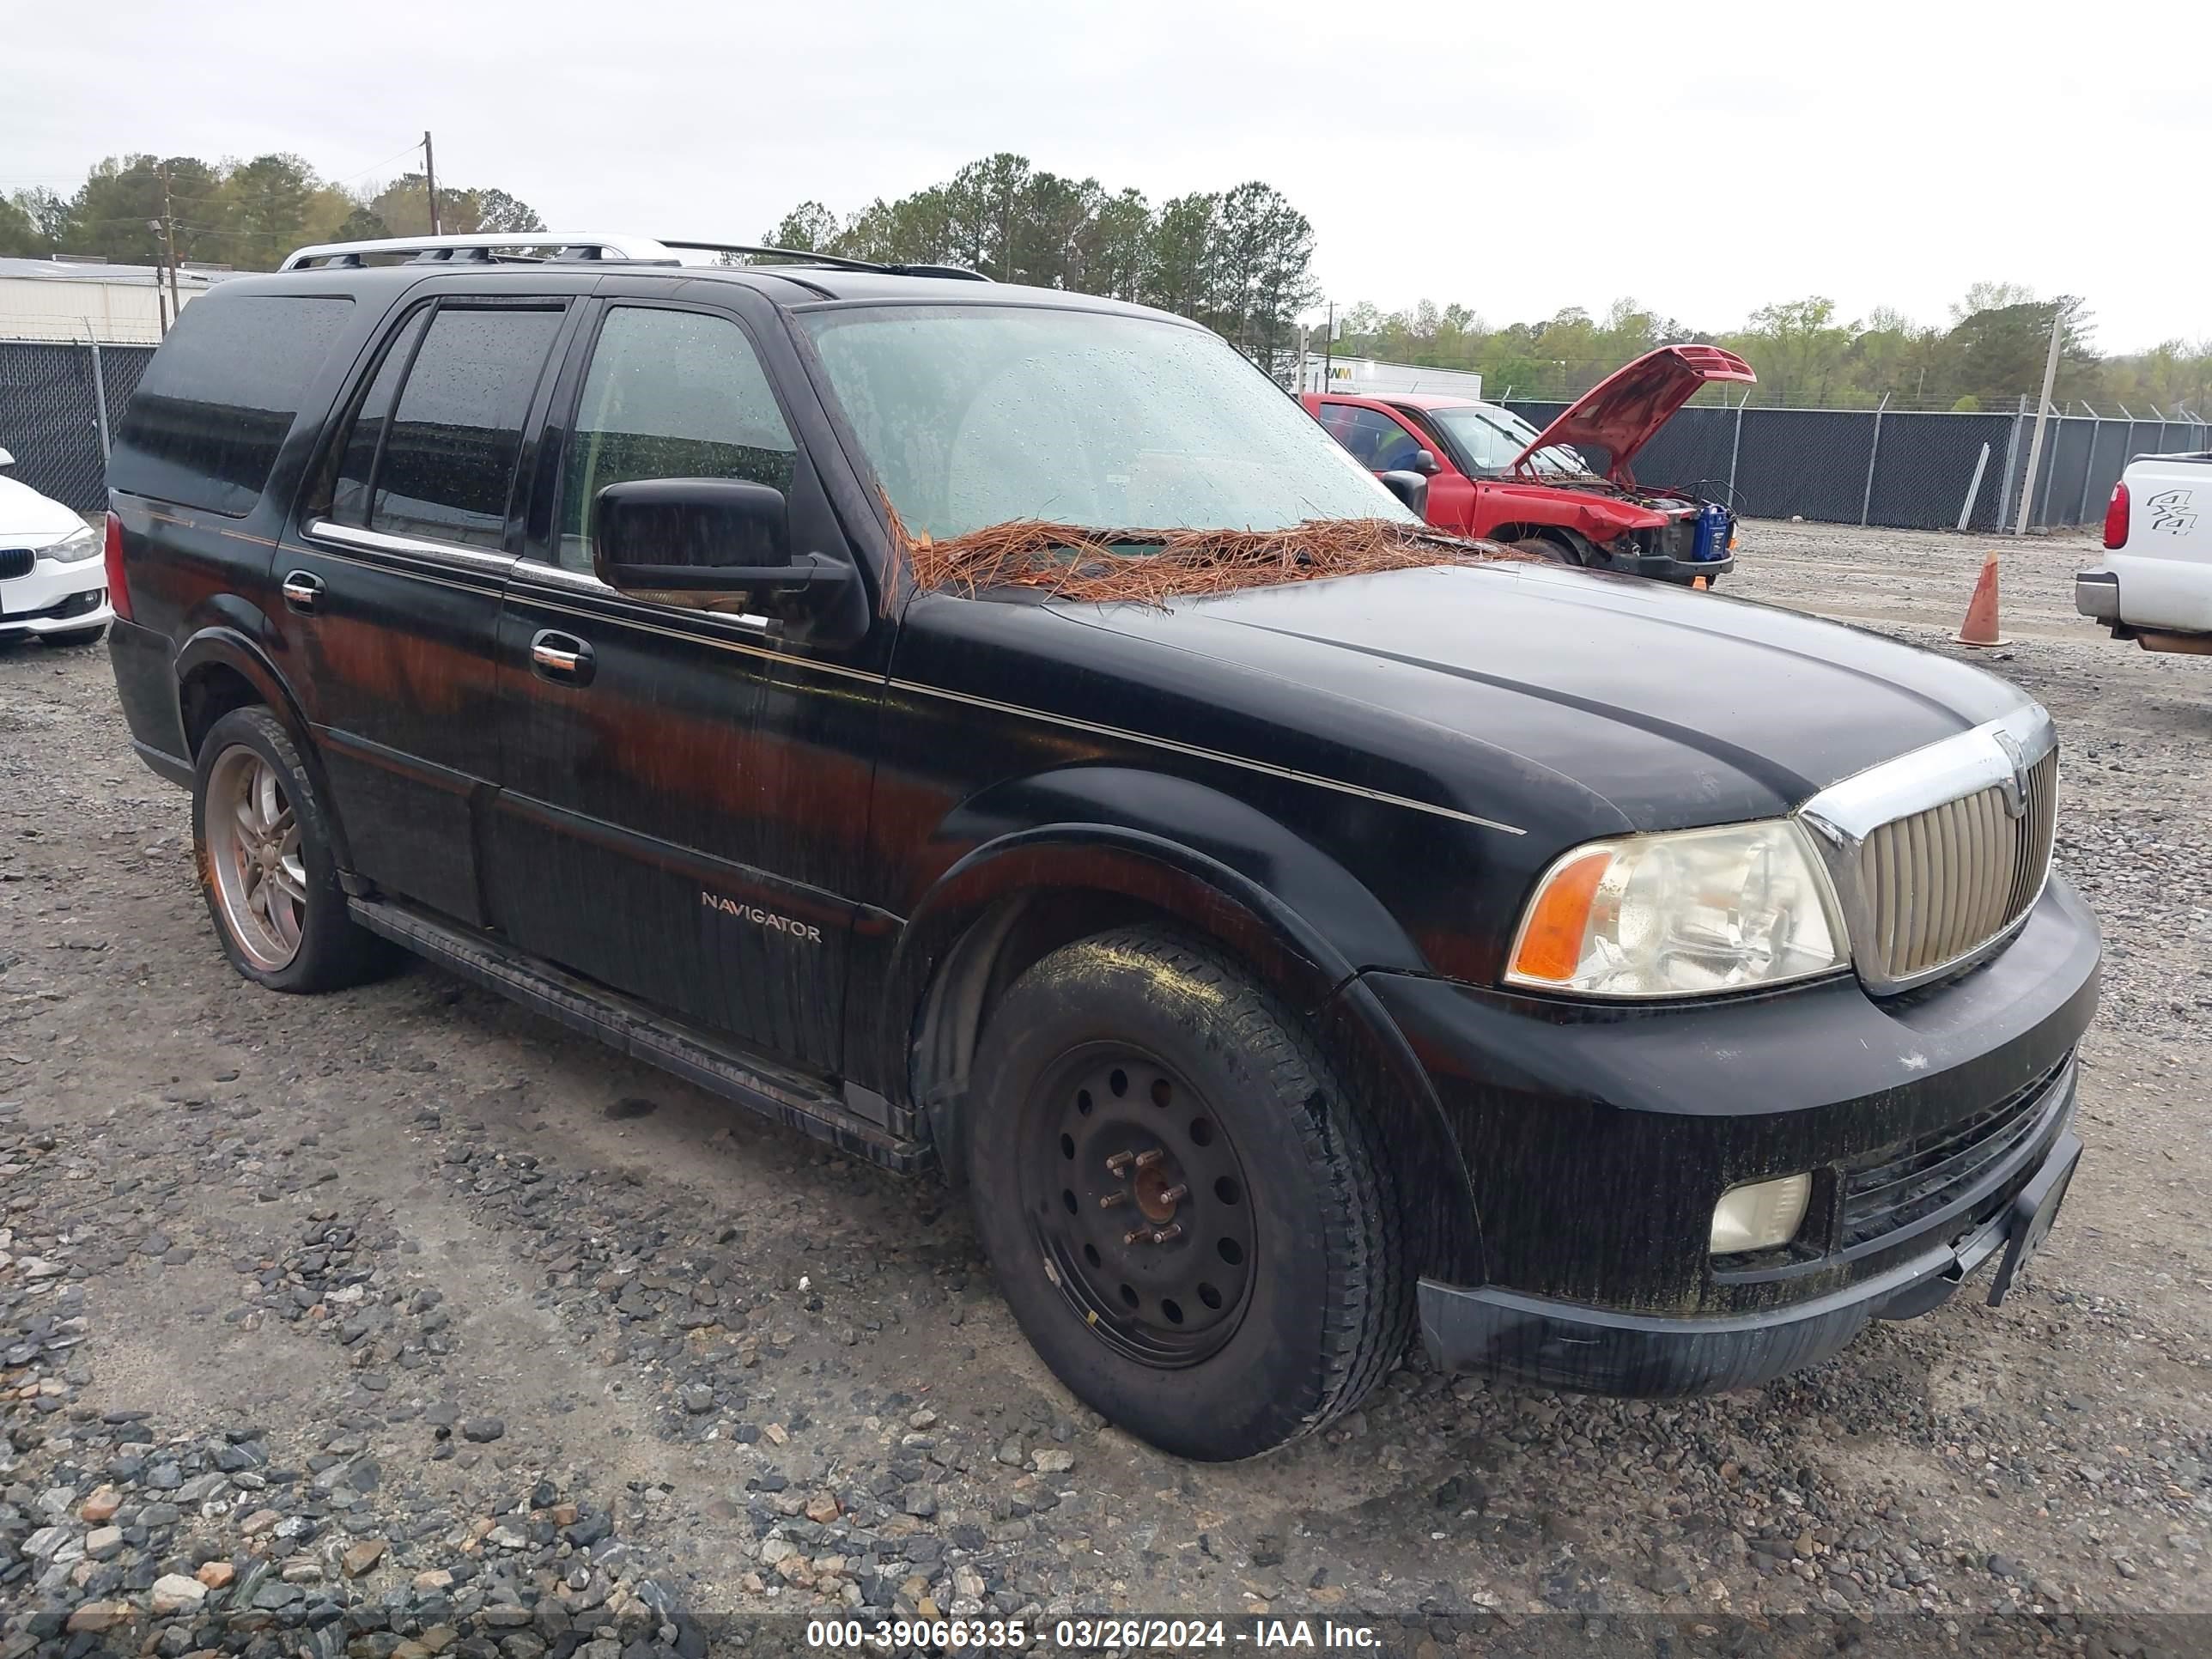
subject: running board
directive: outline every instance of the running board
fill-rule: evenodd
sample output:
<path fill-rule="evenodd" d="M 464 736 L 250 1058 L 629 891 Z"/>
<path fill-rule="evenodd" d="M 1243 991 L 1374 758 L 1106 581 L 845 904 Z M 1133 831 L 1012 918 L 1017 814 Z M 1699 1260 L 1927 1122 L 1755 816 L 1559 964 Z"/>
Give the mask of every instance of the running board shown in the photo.
<path fill-rule="evenodd" d="M 465 929 L 394 902 L 355 896 L 348 900 L 350 915 L 363 927 L 473 982 L 496 991 L 575 1030 L 863 1160 L 902 1174 L 918 1173 L 932 1164 L 931 1151 L 923 1142 L 905 1139 L 859 1116 L 822 1082 L 726 1046 L 624 996 L 520 952 L 493 936 Z"/>

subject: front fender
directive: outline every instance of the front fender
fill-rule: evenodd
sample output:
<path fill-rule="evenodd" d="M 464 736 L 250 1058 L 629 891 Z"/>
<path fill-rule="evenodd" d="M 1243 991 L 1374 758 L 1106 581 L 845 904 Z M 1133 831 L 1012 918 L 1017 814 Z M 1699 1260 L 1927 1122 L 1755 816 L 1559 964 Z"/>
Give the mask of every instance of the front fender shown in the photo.
<path fill-rule="evenodd" d="M 1424 1271 L 1480 1271 L 1480 1247 L 1470 1183 L 1436 1096 L 1410 1046 L 1356 975 L 1382 959 L 1422 971 L 1417 946 L 1363 884 L 1340 864 L 1257 809 L 1190 781 L 1115 767 L 1068 768 L 986 792 L 947 817 L 932 846 L 957 854 L 915 901 L 894 952 L 876 1034 L 878 1077 L 909 1083 L 912 1056 L 929 1047 L 933 987 L 965 941 L 985 936 L 1008 908 L 1051 895 L 1085 894 L 1128 901 L 1218 945 L 1306 1019 L 1372 1117 L 1401 1191 Z M 955 1144 L 965 1127 L 927 1101 L 933 1129 Z M 940 1147 L 949 1170 L 957 1159 L 957 1144 Z"/>
<path fill-rule="evenodd" d="M 923 872 L 906 908 L 908 924 L 894 962 L 933 963 L 948 927 L 954 936 L 994 900 L 1024 888 L 1051 886 L 1101 890 L 1193 912 L 1191 923 L 1243 954 L 1300 1008 L 1310 1008 L 1356 971 L 1388 963 L 1425 971 L 1421 952 L 1396 920 L 1351 872 L 1293 830 L 1244 801 L 1191 780 L 1121 766 L 1071 766 L 998 785 L 964 802 L 942 821 L 919 863 Z"/>

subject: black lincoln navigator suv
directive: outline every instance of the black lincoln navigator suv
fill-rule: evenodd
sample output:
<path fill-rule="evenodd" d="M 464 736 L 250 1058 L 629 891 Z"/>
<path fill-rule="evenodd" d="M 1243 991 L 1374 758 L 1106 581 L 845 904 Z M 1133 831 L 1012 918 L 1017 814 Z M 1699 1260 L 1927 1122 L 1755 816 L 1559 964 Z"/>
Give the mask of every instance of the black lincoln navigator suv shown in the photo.
<path fill-rule="evenodd" d="M 1435 564 L 1102 605 L 1025 584 L 925 585 L 909 551 L 1015 523 L 1326 533 L 1350 521 L 1419 537 L 1418 517 L 1219 338 L 1174 316 L 1091 297 L 830 261 L 708 266 L 661 242 L 456 239 L 304 250 L 280 274 L 222 283 L 179 319 L 128 409 L 109 473 L 112 661 L 137 752 L 191 794 L 198 866 L 219 939 L 240 973 L 277 991 L 328 991 L 412 951 L 857 1156 L 962 1183 L 1013 1313 L 1067 1387 L 1118 1425 L 1193 1457 L 1257 1454 L 1347 1411 L 1419 1333 L 1436 1361 L 1577 1390 L 1660 1395 L 1748 1386 L 1833 1354 L 1870 1320 L 1920 1314 L 1979 1271 L 1996 1296 L 2047 1229 L 2075 1161 L 2074 1053 L 2097 1000 L 2096 923 L 2051 862 L 2058 758 L 2046 712 L 2001 679 L 1855 630 L 1714 595 L 1522 562 L 1435 537 Z"/>

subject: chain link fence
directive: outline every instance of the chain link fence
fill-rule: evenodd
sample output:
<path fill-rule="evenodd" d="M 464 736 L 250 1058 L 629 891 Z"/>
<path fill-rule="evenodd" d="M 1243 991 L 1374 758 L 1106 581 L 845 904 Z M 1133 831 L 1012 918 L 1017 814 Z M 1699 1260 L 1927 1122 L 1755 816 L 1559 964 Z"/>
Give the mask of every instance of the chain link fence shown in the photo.
<path fill-rule="evenodd" d="M 2005 413 L 1908 412 L 1753 407 L 1685 407 L 1656 434 L 1632 464 L 1637 477 L 1654 483 L 1697 487 L 1750 516 L 1993 532 L 2010 530 L 2016 523 L 2036 422 L 2026 407 Z M 2100 524 L 2112 486 L 2133 455 L 2212 447 L 2212 427 L 2203 422 L 2069 415 L 2048 419 L 2027 521 L 2032 530 Z M 1509 407 L 1540 428 L 1568 404 L 1515 399 Z"/>
<path fill-rule="evenodd" d="M 97 513 L 106 507 L 105 467 L 109 439 L 154 353 L 151 346 L 0 340 L 0 446 L 12 453 L 15 465 L 8 476 L 82 513 Z"/>
<path fill-rule="evenodd" d="M 2010 529 L 2017 517 L 2035 422 L 2025 408 L 2001 414 L 1698 406 L 1681 409 L 1635 459 L 1636 475 L 1652 483 L 1694 487 L 1751 516 L 1990 532 Z M 107 441 L 152 356 L 152 346 L 0 339 L 0 444 L 16 459 L 11 477 L 84 513 L 102 510 Z M 2212 427 L 2200 422 L 2125 418 L 2115 416 L 2054 416 L 2047 423 L 2028 519 L 2032 529 L 2100 523 L 2112 485 L 2134 454 L 2212 448 Z M 1516 399 L 1510 406 L 1540 428 L 1567 405 Z"/>

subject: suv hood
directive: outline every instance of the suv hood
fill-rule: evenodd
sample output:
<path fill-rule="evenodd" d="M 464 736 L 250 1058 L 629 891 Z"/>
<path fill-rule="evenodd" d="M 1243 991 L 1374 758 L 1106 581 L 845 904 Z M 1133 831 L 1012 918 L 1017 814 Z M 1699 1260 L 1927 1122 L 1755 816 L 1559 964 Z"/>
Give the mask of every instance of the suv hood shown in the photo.
<path fill-rule="evenodd" d="M 84 527 L 84 520 L 71 509 L 13 479 L 0 475 L 0 544 L 41 547 Z"/>
<path fill-rule="evenodd" d="M 1840 778 L 1993 719 L 2027 701 L 2018 690 L 1983 672 L 1857 629 L 1711 593 L 1535 563 L 1431 568 L 1251 590 L 1172 604 L 1173 609 L 1052 607 L 1066 617 L 1240 667 L 1265 680 L 1245 706 L 1275 726 L 1320 738 L 1341 755 L 1346 782 L 1376 782 L 1407 764 L 1467 797 L 1460 804 L 1478 813 L 1487 793 L 1501 816 L 1550 819 L 1544 799 L 1586 823 L 1597 796 L 1625 830 L 1656 830 L 1783 815 Z M 1152 683 L 1223 684 L 1218 672 L 1186 675 L 1156 659 Z"/>
<path fill-rule="evenodd" d="M 1633 485 L 1629 462 L 1702 385 L 1711 381 L 1755 383 L 1757 375 L 1740 356 L 1717 347 L 1698 343 L 1662 346 L 1618 369 L 1555 418 L 1513 461 L 1510 471 L 1519 471 L 1534 454 L 1552 445 L 1590 445 L 1607 451 L 1606 477 L 1619 486 Z"/>

